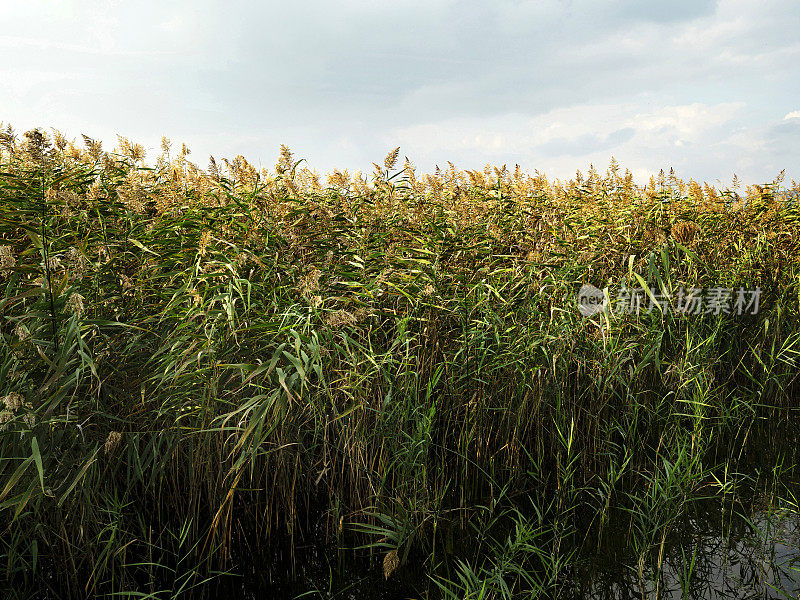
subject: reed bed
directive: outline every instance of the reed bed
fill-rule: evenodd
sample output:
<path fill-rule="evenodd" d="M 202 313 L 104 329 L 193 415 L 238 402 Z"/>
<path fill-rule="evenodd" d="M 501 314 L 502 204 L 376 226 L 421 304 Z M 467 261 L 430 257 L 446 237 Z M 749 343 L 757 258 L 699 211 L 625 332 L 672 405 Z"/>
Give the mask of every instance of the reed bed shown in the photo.
<path fill-rule="evenodd" d="M 665 542 L 701 498 L 722 512 L 743 509 L 768 495 L 773 505 L 796 514 L 800 321 L 800 184 L 782 182 L 722 190 L 664 173 L 642 189 L 617 165 L 563 182 L 504 168 L 419 174 L 393 150 L 370 176 L 337 171 L 324 180 L 284 148 L 274 171 L 258 170 L 241 157 L 198 167 L 164 140 L 160 157 L 147 165 L 143 148 L 124 139 L 112 153 L 87 137 L 81 146 L 37 129 L 18 137 L 8 128 L 0 140 L 0 515 L 1 587 L 19 597 L 214 597 L 232 581 L 264 586 L 300 580 L 309 548 L 321 548 L 334 574 L 355 565 L 411 597 L 450 598 L 575 597 L 580 586 L 577 567 L 601 547 L 611 527 L 622 528 L 640 597 L 658 597 Z M 761 288 L 757 314 L 684 314 L 662 309 L 630 314 L 610 308 L 586 318 L 576 308 L 577 291 L 587 282 L 614 295 L 622 286 L 673 295 L 681 288 Z"/>

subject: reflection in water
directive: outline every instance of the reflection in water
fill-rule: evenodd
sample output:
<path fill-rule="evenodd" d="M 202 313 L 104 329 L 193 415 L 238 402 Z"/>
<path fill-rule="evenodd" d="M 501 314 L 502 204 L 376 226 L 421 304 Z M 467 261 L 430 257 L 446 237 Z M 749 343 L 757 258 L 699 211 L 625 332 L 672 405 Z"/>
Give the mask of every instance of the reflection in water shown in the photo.
<path fill-rule="evenodd" d="M 738 515 L 717 516 L 716 520 L 707 512 L 693 514 L 677 527 L 677 534 L 664 539 L 663 548 L 659 545 L 651 555 L 631 560 L 624 550 L 617 556 L 603 548 L 587 568 L 576 591 L 577 598 L 596 599 L 662 599 L 666 600 L 681 599 L 744 599 L 798 598 L 800 594 L 800 516 L 796 512 L 761 510 L 748 519 Z M 624 531 L 617 531 L 603 546 L 616 542 L 625 549 Z"/>
<path fill-rule="evenodd" d="M 631 553 L 626 524 L 618 522 L 616 530 L 610 530 L 598 552 L 578 562 L 576 578 L 554 595 L 574 600 L 735 600 L 800 599 L 800 515 L 795 511 L 769 509 L 757 510 L 747 518 L 739 514 L 721 511 L 719 503 L 707 502 L 697 507 L 673 528 L 673 534 L 640 561 Z M 439 598 L 439 592 L 423 573 L 405 573 L 398 579 L 384 580 L 379 569 L 358 561 L 346 560 L 344 564 L 326 552 L 308 552 L 293 584 L 263 587 L 245 584 L 234 596 L 242 598 L 272 597 L 359 600 L 363 598 L 394 600 L 413 598 Z"/>
<path fill-rule="evenodd" d="M 730 503 L 719 498 L 688 503 L 680 517 L 667 525 L 668 535 L 657 534 L 649 552 L 639 556 L 633 551 L 631 517 L 618 516 L 605 528 L 600 547 L 587 548 L 573 564 L 573 571 L 554 590 L 550 589 L 536 598 L 560 598 L 572 600 L 733 600 L 800 599 L 800 513 L 795 509 L 777 508 L 766 502 L 747 507 L 737 504 L 737 510 L 731 510 Z M 261 567 L 270 560 L 244 561 L 253 568 L 245 572 L 225 596 L 233 598 L 292 598 L 358 600 L 365 598 L 380 600 L 435 599 L 443 596 L 423 567 L 415 571 L 409 563 L 388 580 L 384 578 L 380 566 L 380 554 L 369 559 L 363 552 L 337 551 L 335 547 L 310 546 L 299 554 L 294 576 L 264 579 L 268 571 Z"/>

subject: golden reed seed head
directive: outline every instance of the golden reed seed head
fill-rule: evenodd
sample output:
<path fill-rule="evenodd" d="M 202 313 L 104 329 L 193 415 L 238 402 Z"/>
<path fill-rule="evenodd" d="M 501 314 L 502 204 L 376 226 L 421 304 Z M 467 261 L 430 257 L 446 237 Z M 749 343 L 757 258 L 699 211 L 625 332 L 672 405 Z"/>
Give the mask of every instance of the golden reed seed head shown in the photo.
<path fill-rule="evenodd" d="M 361 307 L 356 310 L 354 314 L 355 320 L 360 321 L 372 317 L 375 313 L 373 309 L 365 306 L 366 307 Z"/>
<path fill-rule="evenodd" d="M 16 260 L 13 254 L 11 246 L 6 245 L 2 245 L 0 248 L 0 274 L 5 274 L 12 268 L 16 266 Z"/>
<path fill-rule="evenodd" d="M 388 153 L 384 160 L 384 166 L 388 171 L 394 168 L 397 162 L 400 150 L 400 147 L 395 148 L 395 149 Z"/>
<path fill-rule="evenodd" d="M 680 222 L 676 222 L 672 227 L 672 235 L 677 241 L 683 244 L 688 244 L 695 240 L 700 231 L 700 227 L 694 222 L 689 222 L 684 221 Z"/>
<path fill-rule="evenodd" d="M 335 330 L 343 326 L 350 326 L 355 325 L 358 321 L 355 315 L 345 310 L 338 310 L 328 314 L 325 318 L 326 323 Z"/>
<path fill-rule="evenodd" d="M 23 397 L 15 391 L 3 397 L 0 397 L 0 402 L 5 408 L 0 413 L 0 431 L 7 430 L 7 423 L 14 418 L 15 414 L 20 408 L 24 408 L 30 411 L 34 407 L 29 403 L 25 402 Z M 35 415 L 29 412 L 22 417 L 24 423 L 29 427 L 34 427 L 36 420 Z"/>
<path fill-rule="evenodd" d="M 67 305 L 71 312 L 79 316 L 84 312 L 85 307 L 84 302 L 85 298 L 79 293 L 73 292 L 70 296 L 67 302 Z"/>
<path fill-rule="evenodd" d="M 115 431 L 111 431 L 108 436 L 104 444 L 104 453 L 108 455 L 112 453 L 119 445 L 122 439 L 122 433 Z"/>
<path fill-rule="evenodd" d="M 22 407 L 24 400 L 22 396 L 15 392 L 13 392 L 1 398 L 0 397 L 0 401 L 9 411 L 15 411 Z"/>
<path fill-rule="evenodd" d="M 86 135 L 82 135 L 85 144 L 88 155 L 95 161 L 99 160 L 103 156 L 102 146 L 102 142 L 93 139 Z"/>
<path fill-rule="evenodd" d="M 276 168 L 277 172 L 280 174 L 288 172 L 292 169 L 294 162 L 293 154 L 288 146 L 284 144 L 281 144 L 280 155 Z"/>
<path fill-rule="evenodd" d="M 209 163 L 207 171 L 211 178 L 215 180 L 219 180 L 221 176 L 219 168 L 213 155 L 209 155 Z"/>
<path fill-rule="evenodd" d="M 307 297 L 319 291 L 320 289 L 319 281 L 322 274 L 321 270 L 314 266 L 312 266 L 308 274 L 301 278 L 298 284 L 297 289 L 302 296 Z"/>
<path fill-rule="evenodd" d="M 400 561 L 398 553 L 396 549 L 386 554 L 383 561 L 383 572 L 385 579 L 388 579 L 391 575 L 400 565 Z"/>
<path fill-rule="evenodd" d="M 342 189 L 348 189 L 351 184 L 351 177 L 349 173 L 346 169 L 341 171 L 337 169 L 334 169 L 333 173 L 327 176 L 327 181 L 329 186 Z"/>
<path fill-rule="evenodd" d="M 207 253 L 207 249 L 211 236 L 211 231 L 206 229 L 202 234 L 199 240 L 198 247 L 198 254 L 203 257 L 205 257 Z"/>
<path fill-rule="evenodd" d="M 80 277 L 86 272 L 90 264 L 88 260 L 78 248 L 72 247 L 67 251 L 66 256 L 70 270 L 71 270 L 73 275 Z"/>
<path fill-rule="evenodd" d="M 64 270 L 64 266 L 61 261 L 59 257 L 55 255 L 52 255 L 48 257 L 47 267 L 48 265 L 49 270 L 54 271 L 59 271 Z"/>
<path fill-rule="evenodd" d="M 14 330 L 15 335 L 20 339 L 18 340 L 25 342 L 30 340 L 31 336 L 28 330 L 20 324 L 17 324 Z"/>

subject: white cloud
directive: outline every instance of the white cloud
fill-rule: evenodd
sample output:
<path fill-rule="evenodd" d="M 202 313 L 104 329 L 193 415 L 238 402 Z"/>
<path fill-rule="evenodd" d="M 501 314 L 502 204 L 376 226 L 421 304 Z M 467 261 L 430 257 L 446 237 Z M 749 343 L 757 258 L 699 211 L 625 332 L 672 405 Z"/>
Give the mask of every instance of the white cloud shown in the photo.
<path fill-rule="evenodd" d="M 562 177 L 591 163 L 605 165 L 612 154 L 638 177 L 672 165 L 684 176 L 713 180 L 736 173 L 759 181 L 773 177 L 775 168 L 800 164 L 797 144 L 799 109 L 780 120 L 774 116 L 795 109 L 800 83 L 795 74 L 800 55 L 800 4 L 793 0 L 677 0 L 669 4 L 621 0 L 534 1 L 420 0 L 348 0 L 335 6 L 319 0 L 299 4 L 206 0 L 143 0 L 137 3 L 28 0 L 0 3 L 0 22 L 13 23 L 14 36 L 0 34 L 0 52 L 5 60 L 0 75 L 0 119 L 20 129 L 51 125 L 74 137 L 84 132 L 114 145 L 117 133 L 157 147 L 161 134 L 189 144 L 201 165 L 208 156 L 246 155 L 253 163 L 273 164 L 281 142 L 324 172 L 335 167 L 370 170 L 370 164 L 396 145 L 425 171 L 449 160 L 468 168 L 491 162 L 541 169 Z"/>
<path fill-rule="evenodd" d="M 649 112 L 635 115 L 629 123 L 638 130 L 659 133 L 659 132 L 680 134 L 684 140 L 692 138 L 711 128 L 719 126 L 729 122 L 739 112 L 744 108 L 744 103 L 739 102 L 713 104 L 711 105 L 700 103 L 677 106 L 665 106 Z"/>
<path fill-rule="evenodd" d="M 637 102 L 582 105 L 557 109 L 533 116 L 515 113 L 484 118 L 460 118 L 398 128 L 384 140 L 387 148 L 395 142 L 419 165 L 443 164 L 450 159 L 462 168 L 482 167 L 486 162 L 517 164 L 529 169 L 538 169 L 553 177 L 566 178 L 591 164 L 603 168 L 613 155 L 641 181 L 663 168 L 675 167 L 680 176 L 711 180 L 731 176 L 736 171 L 740 176 L 760 180 L 772 179 L 775 164 L 780 164 L 780 159 L 765 150 L 767 133 L 759 128 L 742 124 L 749 108 L 742 102 L 654 106 L 644 98 Z"/>

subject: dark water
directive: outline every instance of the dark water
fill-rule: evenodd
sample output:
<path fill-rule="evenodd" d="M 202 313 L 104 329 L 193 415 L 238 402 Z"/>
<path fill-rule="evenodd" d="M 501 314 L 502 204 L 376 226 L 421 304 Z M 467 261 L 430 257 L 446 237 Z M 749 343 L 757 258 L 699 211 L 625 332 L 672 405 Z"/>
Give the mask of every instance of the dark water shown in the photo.
<path fill-rule="evenodd" d="M 598 553 L 590 567 L 584 567 L 575 597 L 588 599 L 646 599 L 657 598 L 666 600 L 691 599 L 795 599 L 800 597 L 800 515 L 795 511 L 762 508 L 746 517 L 740 514 L 721 514 L 715 518 L 706 511 L 687 517 L 665 541 L 663 551 L 659 545 L 639 561 L 630 551 Z M 623 549 L 624 535 L 618 532 L 611 544 Z"/>
<path fill-rule="evenodd" d="M 628 530 L 621 526 L 607 534 L 600 547 L 578 559 L 553 596 L 573 600 L 675 600 L 692 599 L 717 600 L 800 599 L 800 516 L 799 512 L 765 507 L 738 511 L 722 510 L 711 501 L 705 506 L 698 506 L 673 527 L 670 534 L 664 538 L 663 549 L 660 544 L 640 560 L 630 549 Z M 305 598 L 354 600 L 369 599 L 396 600 L 414 598 L 440 598 L 441 594 L 424 573 L 413 573 L 406 567 L 386 581 L 383 576 L 379 556 L 357 558 L 355 554 L 311 549 L 302 555 L 303 564 L 296 569 L 292 583 L 257 584 L 252 573 L 240 581 L 237 590 L 230 597 L 253 599 L 268 598 Z"/>
<path fill-rule="evenodd" d="M 306 598 L 316 600 L 326 599 L 347 600 L 373 599 L 378 600 L 396 600 L 420 597 L 419 590 L 424 587 L 423 577 L 416 573 L 404 573 L 400 576 L 394 574 L 390 581 L 383 577 L 380 561 L 377 557 L 359 556 L 351 551 L 324 550 L 313 548 L 307 548 L 298 554 L 299 563 L 291 573 L 288 566 L 282 574 L 278 568 L 268 575 L 256 567 L 228 586 L 223 595 L 228 598 L 246 600 Z"/>

